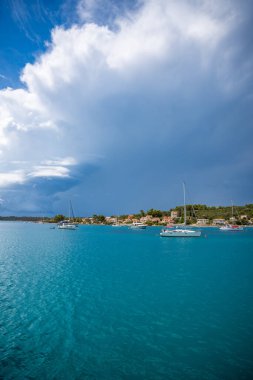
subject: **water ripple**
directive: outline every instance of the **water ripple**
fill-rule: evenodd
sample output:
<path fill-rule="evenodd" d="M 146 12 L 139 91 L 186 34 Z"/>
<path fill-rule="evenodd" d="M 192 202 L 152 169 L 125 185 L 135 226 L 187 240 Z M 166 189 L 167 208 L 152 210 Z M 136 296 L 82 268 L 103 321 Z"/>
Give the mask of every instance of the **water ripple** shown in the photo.
<path fill-rule="evenodd" d="M 247 232 L 246 236 L 221 237 L 218 231 L 211 231 L 208 239 L 198 239 L 193 241 L 160 239 L 156 228 L 137 234 L 125 229 L 119 232 L 109 227 L 80 227 L 75 233 L 66 231 L 50 230 L 47 225 L 12 223 L 1 223 L 0 229 L 0 378 L 11 379 L 153 379 L 253 379 L 253 329 L 252 325 L 253 309 L 253 257 L 252 253 L 253 231 Z"/>

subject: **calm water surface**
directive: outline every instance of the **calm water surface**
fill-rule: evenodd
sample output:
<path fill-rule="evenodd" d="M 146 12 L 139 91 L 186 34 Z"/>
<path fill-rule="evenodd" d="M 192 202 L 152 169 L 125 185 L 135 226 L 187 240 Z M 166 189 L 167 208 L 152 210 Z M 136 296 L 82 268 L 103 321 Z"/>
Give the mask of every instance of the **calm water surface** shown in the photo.
<path fill-rule="evenodd" d="M 48 225 L 0 222 L 0 379 L 146 379 L 150 380 L 163 379 L 253 379 L 253 228 L 240 232 L 222 232 L 215 229 L 204 229 L 204 237 L 196 239 L 168 239 L 159 237 L 160 229 L 150 228 L 144 231 L 134 231 L 124 228 L 81 226 L 75 231 L 51 230 Z"/>

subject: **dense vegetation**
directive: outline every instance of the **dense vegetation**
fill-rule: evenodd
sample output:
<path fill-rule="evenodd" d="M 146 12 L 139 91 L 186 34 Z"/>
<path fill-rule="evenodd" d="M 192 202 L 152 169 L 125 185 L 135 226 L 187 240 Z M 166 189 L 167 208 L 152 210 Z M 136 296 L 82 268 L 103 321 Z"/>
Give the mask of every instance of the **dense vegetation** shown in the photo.
<path fill-rule="evenodd" d="M 213 220 L 213 219 L 220 218 L 229 219 L 232 215 L 232 206 L 210 206 L 198 204 L 192 205 L 186 205 L 187 215 L 198 218 L 205 218 Z M 135 217 L 142 217 L 148 215 L 155 217 L 170 216 L 172 211 L 178 211 L 179 216 L 182 216 L 183 212 L 183 206 L 176 206 L 176 207 L 167 211 L 163 211 L 159 210 L 151 209 L 145 212 L 141 209 L 140 213 L 134 214 Z M 247 204 L 244 206 L 233 206 L 233 217 L 239 217 L 242 215 L 246 215 L 250 218 L 253 218 L 253 204 Z"/>
<path fill-rule="evenodd" d="M 195 223 L 199 219 L 207 219 L 211 222 L 215 219 L 221 218 L 227 220 L 231 219 L 232 213 L 232 206 L 210 206 L 198 204 L 186 206 L 187 212 L 187 219 L 188 223 Z M 178 211 L 178 218 L 174 221 L 179 222 L 182 222 L 183 212 L 183 206 L 178 206 L 172 209 L 164 211 L 155 209 L 152 208 L 146 211 L 142 210 L 138 213 L 132 215 L 132 218 L 139 219 L 148 215 L 154 218 L 160 218 L 171 215 L 171 211 Z M 56 223 L 69 218 L 59 213 L 52 218 L 47 217 L 21 216 L 22 217 L 14 216 L 0 216 L 0 221 L 28 221 L 37 222 L 42 221 L 47 222 Z M 253 204 L 247 204 L 243 206 L 233 206 L 233 214 L 238 224 L 242 223 L 247 224 L 250 219 L 253 219 Z M 98 224 L 102 224 L 106 223 L 106 217 L 103 215 L 98 215 L 94 214 L 92 217 L 93 223 Z M 129 215 L 111 216 L 116 217 L 120 222 L 128 219 Z M 78 223 L 84 222 L 82 217 L 76 217 L 72 219 Z M 90 219 L 86 217 L 86 222 L 89 223 Z M 248 218 L 242 219 L 243 214 Z"/>
<path fill-rule="evenodd" d="M 210 206 L 198 204 L 192 205 L 186 205 L 187 215 L 187 223 L 195 223 L 199 219 L 207 219 L 211 222 L 215 219 L 222 219 L 229 220 L 232 216 L 232 206 Z M 181 223 L 183 216 L 183 206 L 176 206 L 176 207 L 167 211 L 157 210 L 152 208 L 146 211 L 142 210 L 138 213 L 134 214 L 133 217 L 139 219 L 148 215 L 152 216 L 154 218 L 161 218 L 165 216 L 170 216 L 172 211 L 178 211 L 178 218 L 174 221 Z M 247 225 L 247 221 L 253 218 L 253 204 L 247 204 L 244 206 L 233 206 L 233 216 L 238 224 L 242 222 Z M 127 215 L 119 216 L 119 219 L 123 220 L 127 218 Z M 241 219 L 244 214 L 248 217 L 245 219 Z"/>
<path fill-rule="evenodd" d="M 187 214 L 193 218 L 204 219 L 208 219 L 212 221 L 213 219 L 222 218 L 229 220 L 230 217 L 232 217 L 232 206 L 219 206 L 217 207 L 213 206 L 201 205 L 197 204 L 192 206 L 187 204 Z M 248 219 L 253 218 L 253 204 L 248 204 L 244 206 L 233 206 L 233 215 L 235 219 L 239 219 L 243 215 L 247 215 Z M 182 212 L 183 208 L 184 207 L 177 207 L 174 209 Z"/>

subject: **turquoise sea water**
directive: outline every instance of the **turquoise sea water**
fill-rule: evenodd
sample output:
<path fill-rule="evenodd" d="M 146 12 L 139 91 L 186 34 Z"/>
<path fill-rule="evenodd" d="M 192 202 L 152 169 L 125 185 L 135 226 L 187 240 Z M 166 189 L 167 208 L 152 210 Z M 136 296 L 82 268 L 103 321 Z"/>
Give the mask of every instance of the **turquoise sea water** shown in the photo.
<path fill-rule="evenodd" d="M 253 379 L 253 228 L 240 232 L 222 232 L 215 229 L 204 229 L 204 237 L 192 239 L 159 238 L 159 228 L 150 228 L 144 231 L 98 226 L 80 226 L 77 231 L 52 230 L 46 225 L 27 223 L 0 223 L 0 379 L 7 379 L 175 379 Z"/>

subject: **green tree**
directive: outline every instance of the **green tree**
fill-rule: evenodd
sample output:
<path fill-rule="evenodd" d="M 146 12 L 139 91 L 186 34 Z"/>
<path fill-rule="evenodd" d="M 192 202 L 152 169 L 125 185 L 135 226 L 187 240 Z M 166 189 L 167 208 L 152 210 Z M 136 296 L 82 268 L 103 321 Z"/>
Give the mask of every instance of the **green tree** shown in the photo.
<path fill-rule="evenodd" d="M 162 217 L 163 214 L 162 211 L 158 210 L 151 208 L 153 209 L 151 209 L 147 211 L 147 215 L 151 215 L 153 217 Z"/>
<path fill-rule="evenodd" d="M 93 217 L 94 222 L 97 223 L 104 223 L 106 219 L 104 215 L 100 215 L 94 214 Z"/>
<path fill-rule="evenodd" d="M 61 214 L 57 214 L 53 219 L 54 222 L 57 223 L 58 223 L 64 220 L 65 218 L 65 216 Z"/>

